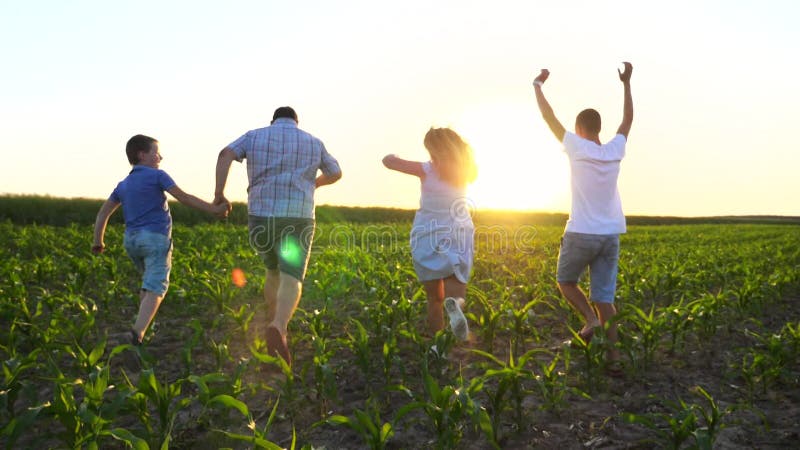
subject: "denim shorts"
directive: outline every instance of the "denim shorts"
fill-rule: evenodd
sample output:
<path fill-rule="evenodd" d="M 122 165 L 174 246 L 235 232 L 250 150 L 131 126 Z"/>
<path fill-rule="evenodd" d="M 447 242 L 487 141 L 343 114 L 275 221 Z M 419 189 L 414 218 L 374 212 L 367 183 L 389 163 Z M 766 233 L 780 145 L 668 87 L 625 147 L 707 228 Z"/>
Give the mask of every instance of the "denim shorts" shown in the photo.
<path fill-rule="evenodd" d="M 568 283 L 577 282 L 587 267 L 589 268 L 590 284 L 590 300 L 599 303 L 613 303 L 615 294 L 619 255 L 619 234 L 601 235 L 567 232 L 562 237 L 558 260 L 557 282 Z"/>
<path fill-rule="evenodd" d="M 172 239 L 164 234 L 143 230 L 137 230 L 129 232 L 126 231 L 124 238 L 124 246 L 129 256 L 138 270 L 143 274 L 142 289 L 163 295 L 167 292 L 172 259 Z"/>
<path fill-rule="evenodd" d="M 250 246 L 258 252 L 268 270 L 278 269 L 300 281 L 304 280 L 310 253 L 315 227 L 315 219 L 305 218 L 281 217 L 268 217 L 248 216 Z"/>

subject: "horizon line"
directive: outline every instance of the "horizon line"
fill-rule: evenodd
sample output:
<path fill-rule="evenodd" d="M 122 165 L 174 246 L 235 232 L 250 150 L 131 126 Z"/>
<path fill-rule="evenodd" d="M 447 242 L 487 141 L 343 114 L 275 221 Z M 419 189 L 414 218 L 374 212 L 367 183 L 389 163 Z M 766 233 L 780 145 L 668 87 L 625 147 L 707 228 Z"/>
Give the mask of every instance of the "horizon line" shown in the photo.
<path fill-rule="evenodd" d="M 626 213 L 625 218 L 663 218 L 686 219 L 745 218 L 779 218 L 800 220 L 800 215 L 786 215 L 771 213 L 723 214 L 689 216 L 691 215 L 648 214 Z M 531 209 L 478 208 L 474 211 L 481 213 L 510 214 L 525 214 L 558 215 L 570 216 L 568 211 L 554 211 Z M 0 198 L 9 197 L 23 197 L 73 200 L 104 201 L 104 198 L 79 196 L 65 197 L 49 194 L 24 194 L 4 192 L 0 194 Z M 384 209 L 413 212 L 418 208 L 375 205 L 352 205 L 318 204 L 314 207 L 345 208 Z M 247 201 L 231 201 L 232 204 L 246 205 Z M 175 199 L 168 197 L 168 201 L 177 202 Z"/>

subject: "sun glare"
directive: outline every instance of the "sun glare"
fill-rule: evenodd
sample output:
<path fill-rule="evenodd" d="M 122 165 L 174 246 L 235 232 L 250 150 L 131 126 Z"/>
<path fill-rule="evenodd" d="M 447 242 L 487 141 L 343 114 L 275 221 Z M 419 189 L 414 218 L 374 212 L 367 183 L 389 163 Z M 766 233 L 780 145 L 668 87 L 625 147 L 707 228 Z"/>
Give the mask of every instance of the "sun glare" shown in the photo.
<path fill-rule="evenodd" d="M 557 141 L 542 124 L 538 123 L 541 119 L 535 105 L 508 104 L 485 105 L 466 112 L 453 126 L 473 147 L 478 168 L 478 178 L 468 191 L 477 209 L 534 210 L 541 211 L 567 211 L 569 206 L 568 162 Z"/>

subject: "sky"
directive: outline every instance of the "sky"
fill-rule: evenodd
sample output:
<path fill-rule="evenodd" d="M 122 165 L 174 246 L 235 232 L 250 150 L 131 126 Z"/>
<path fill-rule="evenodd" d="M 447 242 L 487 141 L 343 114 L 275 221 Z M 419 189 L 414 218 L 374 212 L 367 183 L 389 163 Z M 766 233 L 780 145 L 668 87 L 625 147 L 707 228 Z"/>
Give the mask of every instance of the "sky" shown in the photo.
<path fill-rule="evenodd" d="M 473 145 L 480 174 L 470 189 L 476 208 L 569 212 L 570 200 L 568 159 L 538 113 L 531 82 L 542 67 L 551 70 L 544 91 L 560 121 L 571 131 L 577 112 L 595 107 L 603 116 L 602 140 L 611 139 L 622 117 L 622 86 L 616 73 L 623 60 L 633 63 L 632 89 L 635 115 L 618 184 L 627 215 L 703 216 L 765 214 L 800 216 L 800 142 L 795 137 L 800 102 L 799 63 L 795 55 L 800 47 L 800 3 L 792 1 L 676 1 L 655 3 L 636 1 L 376 1 L 28 1 L 0 0 L 0 143 L 4 160 L 0 167 L 0 194 L 43 194 L 61 197 L 106 198 L 130 169 L 123 150 L 128 137 L 141 133 L 160 140 L 161 165 L 185 192 L 212 199 L 217 152 L 246 132 L 268 125 L 275 107 L 290 105 L 299 113 L 300 127 L 319 137 L 343 168 L 342 181 L 317 190 L 317 204 L 416 208 L 419 198 L 419 180 L 382 167 L 382 156 L 393 153 L 407 159 L 428 160 L 422 137 L 430 127 L 451 126 Z M 225 194 L 230 200 L 245 201 L 247 181 L 244 165 L 234 163 Z"/>

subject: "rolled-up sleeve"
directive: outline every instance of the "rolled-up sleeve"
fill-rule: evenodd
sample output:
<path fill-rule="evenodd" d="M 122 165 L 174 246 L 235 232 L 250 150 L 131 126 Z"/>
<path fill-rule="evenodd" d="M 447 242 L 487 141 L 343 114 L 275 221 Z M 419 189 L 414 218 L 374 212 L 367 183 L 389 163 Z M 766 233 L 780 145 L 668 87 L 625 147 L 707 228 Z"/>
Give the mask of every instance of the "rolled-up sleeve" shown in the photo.
<path fill-rule="evenodd" d="M 320 169 L 324 175 L 330 176 L 341 173 L 341 169 L 337 160 L 331 155 L 327 151 L 323 143 L 320 141 L 321 151 L 321 158 Z"/>
<path fill-rule="evenodd" d="M 234 152 L 236 156 L 236 160 L 240 162 L 247 157 L 248 150 L 252 148 L 254 139 L 254 133 L 250 131 L 240 137 L 227 146 L 230 149 Z"/>

